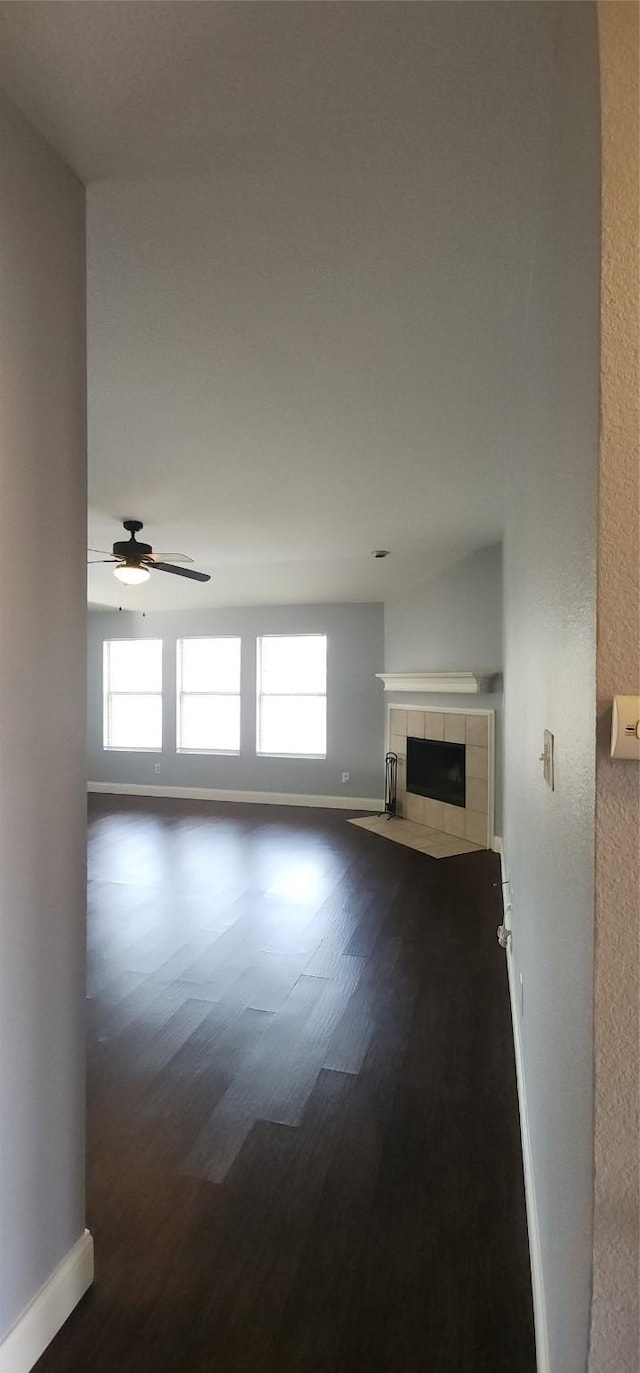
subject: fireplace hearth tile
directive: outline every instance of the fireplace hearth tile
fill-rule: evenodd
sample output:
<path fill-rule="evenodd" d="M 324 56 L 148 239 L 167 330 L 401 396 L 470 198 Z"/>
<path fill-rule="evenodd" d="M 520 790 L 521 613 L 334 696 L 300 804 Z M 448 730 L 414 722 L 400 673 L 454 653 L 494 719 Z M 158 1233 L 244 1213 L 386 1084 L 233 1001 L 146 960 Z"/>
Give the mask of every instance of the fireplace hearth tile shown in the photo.
<path fill-rule="evenodd" d="M 466 744 L 486 748 L 488 747 L 489 737 L 489 723 L 486 715 L 466 715 Z"/>
<path fill-rule="evenodd" d="M 441 859 L 479 851 L 484 845 L 461 838 L 400 818 L 383 816 L 352 818 L 348 822 L 378 836 L 416 850 L 434 859 Z"/>
<path fill-rule="evenodd" d="M 424 739 L 438 742 L 444 740 L 444 714 L 436 712 L 425 712 L 424 725 Z"/>
<path fill-rule="evenodd" d="M 407 710 L 407 736 L 415 738 L 424 739 L 424 712 Z"/>
<path fill-rule="evenodd" d="M 444 823 L 445 815 L 445 804 L 441 801 L 425 797 L 423 800 L 423 824 L 434 830 L 440 831 L 444 831 L 445 827 Z"/>
<path fill-rule="evenodd" d="M 486 781 L 471 777 L 466 778 L 466 805 L 469 810 L 473 812 L 478 812 L 486 816 L 488 811 L 488 794 Z"/>
<path fill-rule="evenodd" d="M 486 846 L 487 840 L 487 816 L 468 809 L 465 812 L 465 835 L 466 839 L 478 844 Z"/>
<path fill-rule="evenodd" d="M 467 746 L 465 755 L 466 769 L 466 778 L 474 778 L 486 781 L 488 777 L 488 749 L 475 746 Z"/>
<path fill-rule="evenodd" d="M 447 834 L 465 839 L 465 812 L 464 808 L 445 804 L 444 811 L 444 829 Z"/>
<path fill-rule="evenodd" d="M 400 736 L 393 734 L 390 737 L 390 750 L 396 753 L 399 758 L 406 758 L 406 736 Z"/>
<path fill-rule="evenodd" d="M 444 741 L 463 744 L 465 743 L 465 715 L 461 714 L 451 714 L 447 713 L 444 717 Z"/>
<path fill-rule="evenodd" d="M 407 730 L 407 710 L 393 707 L 391 711 L 390 724 L 390 731 L 392 735 L 406 736 Z"/>
<path fill-rule="evenodd" d="M 424 824 L 424 798 L 420 795 L 407 791 L 405 795 L 405 804 L 404 809 L 407 820 L 419 824 Z"/>

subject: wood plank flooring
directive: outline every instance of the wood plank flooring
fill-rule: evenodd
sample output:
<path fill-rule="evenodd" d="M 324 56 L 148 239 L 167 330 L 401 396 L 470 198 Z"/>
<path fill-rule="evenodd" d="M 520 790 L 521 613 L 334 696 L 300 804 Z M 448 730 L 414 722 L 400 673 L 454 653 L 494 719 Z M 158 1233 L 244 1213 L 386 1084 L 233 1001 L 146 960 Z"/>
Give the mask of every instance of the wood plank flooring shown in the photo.
<path fill-rule="evenodd" d="M 501 1373 L 535 1373 L 535 1360 L 518 1115 L 505 962 L 494 936 L 500 913 L 498 861 L 485 851 L 437 861 L 348 824 L 344 812 L 99 797 L 89 801 L 88 1222 L 96 1244 L 96 1283 L 37 1365 L 39 1373 Z"/>

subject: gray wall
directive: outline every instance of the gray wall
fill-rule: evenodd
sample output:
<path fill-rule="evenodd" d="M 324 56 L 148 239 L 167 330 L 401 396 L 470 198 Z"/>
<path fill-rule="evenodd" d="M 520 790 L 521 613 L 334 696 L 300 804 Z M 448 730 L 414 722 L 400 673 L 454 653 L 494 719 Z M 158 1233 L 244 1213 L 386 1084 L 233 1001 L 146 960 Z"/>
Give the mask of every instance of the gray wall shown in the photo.
<path fill-rule="evenodd" d="M 495 710 L 495 834 L 501 834 L 503 807 L 503 735 L 502 720 L 503 700 L 501 675 L 503 663 L 502 630 L 502 545 L 498 544 L 477 551 L 406 594 L 385 603 L 385 671 L 491 670 L 495 675 L 490 693 L 473 696 L 415 693 L 386 693 L 386 703 L 429 705 L 434 708 L 485 708 Z"/>
<path fill-rule="evenodd" d="M 433 671 L 488 669 L 498 673 L 502 668 L 502 545 L 496 544 L 477 551 L 399 598 L 387 600 L 385 607 L 385 671 L 429 669 Z"/>
<path fill-rule="evenodd" d="M 4 97 L 0 95 L 0 351 L 3 382 L 0 419 L 0 831 L 0 1341 L 84 1230 L 84 1069 L 86 838 L 84 731 L 85 707 L 85 567 L 86 515 L 84 191 L 78 182 Z"/>
<path fill-rule="evenodd" d="M 592 1047 L 592 968 L 594 889 L 595 587 L 599 358 L 599 121 L 595 7 L 589 4 L 542 6 L 548 30 L 548 127 L 536 220 L 532 225 L 532 271 L 521 362 L 522 390 L 514 400 L 514 435 L 507 479 L 505 553 L 505 833 L 507 866 L 512 878 L 513 959 L 524 980 L 524 1015 L 521 1022 L 525 1082 L 542 1253 L 552 1373 L 583 1373 L 586 1369 L 591 1277 L 590 1239 L 593 1177 Z M 556 735 L 556 791 L 546 788 L 539 759 L 545 727 Z"/>
<path fill-rule="evenodd" d="M 382 686 L 374 674 L 383 668 L 383 608 L 381 604 L 347 604 L 343 605 L 240 608 L 146 614 L 93 612 L 89 617 L 88 694 L 89 780 L 336 796 L 341 795 L 375 799 L 383 796 L 384 727 Z M 328 728 L 326 760 L 260 758 L 255 753 L 256 665 L 255 650 L 256 636 L 266 633 L 317 633 L 328 635 Z M 175 752 L 176 720 L 176 639 L 181 636 L 239 634 L 242 638 L 241 690 L 242 694 L 241 752 L 239 757 L 181 754 Z M 105 638 L 160 637 L 163 641 L 163 751 L 160 760 L 157 754 L 104 751 L 102 744 L 102 644 Z M 349 784 L 341 784 L 342 770 L 350 772 Z M 161 761 L 161 776 L 155 775 L 154 764 Z"/>

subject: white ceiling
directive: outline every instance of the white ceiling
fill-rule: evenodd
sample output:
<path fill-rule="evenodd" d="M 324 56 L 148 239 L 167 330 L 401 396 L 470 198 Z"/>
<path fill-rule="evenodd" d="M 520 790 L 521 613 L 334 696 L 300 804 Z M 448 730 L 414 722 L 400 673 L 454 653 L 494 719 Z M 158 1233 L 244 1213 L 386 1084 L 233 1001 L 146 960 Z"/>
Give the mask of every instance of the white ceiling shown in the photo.
<path fill-rule="evenodd" d="M 90 544 L 108 550 L 128 514 L 145 520 L 145 534 L 159 552 L 187 552 L 213 579 L 206 587 L 156 573 L 144 587 L 126 593 L 103 566 L 90 570 L 90 601 L 153 608 L 201 605 L 387 598 L 502 534 L 502 458 L 513 439 L 519 353 L 525 319 L 530 231 L 545 130 L 546 6 L 523 3 L 381 3 L 267 2 L 202 3 L 23 0 L 0 5 L 0 82 L 88 185 L 88 308 Z M 369 556 L 380 545 L 393 551 L 384 563 Z"/>

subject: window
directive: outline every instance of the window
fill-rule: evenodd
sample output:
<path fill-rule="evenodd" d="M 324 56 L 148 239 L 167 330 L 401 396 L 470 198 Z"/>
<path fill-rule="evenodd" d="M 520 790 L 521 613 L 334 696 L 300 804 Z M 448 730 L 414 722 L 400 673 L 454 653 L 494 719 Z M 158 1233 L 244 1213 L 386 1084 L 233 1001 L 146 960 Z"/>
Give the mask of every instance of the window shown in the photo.
<path fill-rule="evenodd" d="M 257 753 L 268 755 L 326 757 L 326 667 L 327 641 L 325 635 L 301 635 L 297 636 L 265 636 L 258 639 L 257 669 L 258 691 Z"/>
<path fill-rule="evenodd" d="M 232 637 L 214 638 L 190 638 L 177 641 L 177 749 L 183 752 L 211 752 L 238 753 L 240 749 L 240 675 L 241 639 Z"/>
<path fill-rule="evenodd" d="M 104 730 L 104 748 L 155 751 L 162 749 L 162 641 L 153 639 L 104 641 L 103 656 Z"/>

